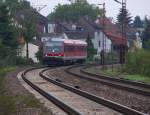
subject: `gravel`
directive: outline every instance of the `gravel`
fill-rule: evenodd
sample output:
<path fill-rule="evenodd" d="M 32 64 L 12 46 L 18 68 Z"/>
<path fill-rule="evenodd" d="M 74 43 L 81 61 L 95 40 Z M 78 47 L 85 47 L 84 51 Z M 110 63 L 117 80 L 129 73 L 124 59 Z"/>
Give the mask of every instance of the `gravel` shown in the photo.
<path fill-rule="evenodd" d="M 118 89 L 105 85 L 102 84 L 98 82 L 90 81 L 80 78 L 67 74 L 64 70 L 65 69 L 68 67 L 62 67 L 60 68 L 59 68 L 51 70 L 48 71 L 47 74 L 48 75 L 52 78 L 55 79 L 59 79 L 68 84 L 69 85 L 75 86 L 79 86 L 80 88 L 81 89 L 96 95 L 99 96 L 103 97 L 110 100 L 124 105 L 137 110 L 145 113 L 149 113 L 150 115 L 150 98 L 145 96 L 140 95 L 130 92 Z"/>

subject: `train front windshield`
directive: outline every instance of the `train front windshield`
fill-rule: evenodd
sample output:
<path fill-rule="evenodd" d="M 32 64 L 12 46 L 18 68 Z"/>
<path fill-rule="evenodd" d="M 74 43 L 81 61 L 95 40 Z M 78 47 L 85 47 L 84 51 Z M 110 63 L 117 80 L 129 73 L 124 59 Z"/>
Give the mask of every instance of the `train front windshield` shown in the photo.
<path fill-rule="evenodd" d="M 62 42 L 49 42 L 45 44 L 45 49 L 46 53 L 61 53 L 63 48 L 61 47 L 63 46 Z"/>

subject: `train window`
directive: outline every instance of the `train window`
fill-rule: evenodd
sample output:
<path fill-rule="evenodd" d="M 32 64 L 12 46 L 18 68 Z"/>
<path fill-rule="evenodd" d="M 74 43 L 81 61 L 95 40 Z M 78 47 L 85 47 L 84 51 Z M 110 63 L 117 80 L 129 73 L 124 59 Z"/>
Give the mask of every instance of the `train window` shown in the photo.
<path fill-rule="evenodd" d="M 65 46 L 65 50 L 66 52 L 70 52 L 75 51 L 75 47 L 73 46 L 67 45 L 69 46 Z"/>
<path fill-rule="evenodd" d="M 48 52 L 58 53 L 62 51 L 62 47 L 60 46 L 46 46 L 45 48 L 47 53 Z"/>

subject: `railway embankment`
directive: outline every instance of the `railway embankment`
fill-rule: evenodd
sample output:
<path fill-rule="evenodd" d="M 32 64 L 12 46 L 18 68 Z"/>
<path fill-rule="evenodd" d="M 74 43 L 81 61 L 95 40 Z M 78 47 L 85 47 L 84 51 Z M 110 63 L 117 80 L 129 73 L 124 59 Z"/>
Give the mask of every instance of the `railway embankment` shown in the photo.
<path fill-rule="evenodd" d="M 17 77 L 17 74 L 21 71 L 22 71 L 27 68 L 25 67 L 4 67 L 0 69 L 0 115 L 13 115 L 11 114 L 19 115 L 25 115 L 23 114 L 32 115 L 51 115 L 51 112 L 44 107 L 42 103 L 38 100 L 22 86 L 19 81 Z"/>

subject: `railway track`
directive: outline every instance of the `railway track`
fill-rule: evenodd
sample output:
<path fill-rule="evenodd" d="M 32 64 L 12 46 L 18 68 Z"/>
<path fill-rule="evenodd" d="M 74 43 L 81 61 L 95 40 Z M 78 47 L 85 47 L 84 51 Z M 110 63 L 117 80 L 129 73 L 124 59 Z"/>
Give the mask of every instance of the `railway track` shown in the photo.
<path fill-rule="evenodd" d="M 134 82 L 122 79 L 105 76 L 102 76 L 93 74 L 86 71 L 85 72 L 85 68 L 88 68 L 84 66 L 73 66 L 68 68 L 65 71 L 68 73 L 78 77 L 92 81 L 96 81 L 101 83 L 107 85 L 120 89 L 127 90 L 125 91 L 133 92 L 137 94 L 140 94 L 146 96 L 150 96 L 150 85 L 148 84 L 141 83 L 137 82 Z M 90 67 L 89 64 L 88 67 Z"/>
<path fill-rule="evenodd" d="M 39 76 L 37 76 L 37 72 L 41 71 L 41 69 L 37 71 L 36 69 L 30 69 L 26 71 L 25 71 L 22 75 L 23 80 L 27 83 L 34 89 L 46 98 L 51 101 L 59 107 L 68 114 L 71 115 L 95 115 L 100 113 L 103 115 L 109 114 L 110 115 L 121 115 L 121 113 L 117 112 L 116 111 L 104 106 L 79 95 L 75 93 L 69 91 L 64 88 L 62 88 L 56 84 L 47 82 L 47 80 L 45 80 Z M 70 102 L 67 101 L 71 100 L 70 101 Z"/>
<path fill-rule="evenodd" d="M 44 87 L 55 87 L 50 85 L 52 85 L 52 84 L 60 87 L 68 91 L 68 90 L 74 93 L 72 94 L 75 95 L 80 95 L 83 99 L 83 97 L 91 101 L 92 99 L 92 104 L 94 100 L 94 105 L 96 102 L 96 107 L 93 105 L 95 108 L 97 110 L 99 110 L 99 106 L 97 104 L 102 104 L 103 105 L 112 109 L 119 112 L 120 113 L 115 113 L 114 111 L 114 114 L 118 114 L 133 115 L 146 115 L 143 113 L 139 112 L 135 110 L 119 104 L 113 102 L 100 97 L 98 97 L 96 96 L 81 90 L 75 88 L 71 86 L 65 84 L 57 80 L 51 79 L 50 78 L 50 77 L 43 73 L 48 70 L 46 69 L 45 69 L 38 74 L 40 74 L 39 78 L 41 79 L 41 76 L 46 82 L 48 81 L 49 83 Z M 81 112 L 82 110 L 75 109 L 75 108 L 67 104 L 66 104 L 62 101 L 55 95 L 54 97 L 54 95 L 49 93 L 49 89 L 48 91 L 43 90 L 41 86 L 38 85 L 40 85 L 46 83 L 42 81 L 42 83 L 37 80 L 36 82 L 34 81 L 35 82 L 31 81 L 36 78 L 30 79 L 30 77 L 25 76 L 30 72 L 36 70 L 34 69 L 30 69 L 26 71 L 22 74 L 23 81 L 24 80 L 26 82 L 34 89 L 46 98 L 54 103 L 59 107 L 64 110 L 67 114 L 72 115 L 80 115 L 84 113 L 85 112 Z M 93 115 L 93 113 L 87 112 L 89 113 L 85 115 Z M 80 104 L 81 104 L 80 102 L 78 106 L 80 106 L 82 108 Z M 84 102 L 86 101 L 82 101 L 82 105 Z M 75 98 L 77 99 L 76 101 L 80 98 Z M 57 92 L 53 93 L 55 94 Z M 61 92 L 62 94 L 62 89 Z M 74 103 L 76 103 L 75 101 Z M 104 108 L 103 106 L 102 108 Z M 107 110 L 106 108 L 105 110 Z M 98 111 L 99 112 L 101 111 Z M 101 107 L 101 105 L 100 106 Z"/>

